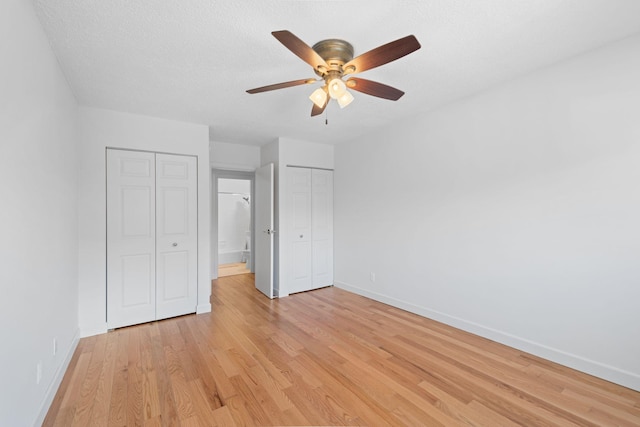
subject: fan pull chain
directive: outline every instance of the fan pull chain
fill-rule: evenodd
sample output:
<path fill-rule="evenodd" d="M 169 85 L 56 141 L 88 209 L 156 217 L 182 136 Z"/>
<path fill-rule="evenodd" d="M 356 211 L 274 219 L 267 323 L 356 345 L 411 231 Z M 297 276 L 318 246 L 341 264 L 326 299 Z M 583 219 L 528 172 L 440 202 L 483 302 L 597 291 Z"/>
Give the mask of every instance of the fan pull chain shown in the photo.
<path fill-rule="evenodd" d="M 325 125 L 328 126 L 328 108 L 326 108 L 325 111 Z"/>

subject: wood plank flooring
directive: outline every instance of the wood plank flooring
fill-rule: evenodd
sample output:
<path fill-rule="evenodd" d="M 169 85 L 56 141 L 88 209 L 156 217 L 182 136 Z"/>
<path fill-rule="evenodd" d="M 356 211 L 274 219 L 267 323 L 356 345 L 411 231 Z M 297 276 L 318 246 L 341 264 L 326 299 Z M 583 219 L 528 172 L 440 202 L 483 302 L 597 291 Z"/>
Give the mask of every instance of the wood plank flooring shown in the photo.
<path fill-rule="evenodd" d="M 233 275 L 252 273 L 246 266 L 246 263 L 232 263 L 230 264 L 222 264 L 218 265 L 218 277 L 225 277 Z"/>
<path fill-rule="evenodd" d="M 333 287 L 271 301 L 254 289 L 252 274 L 222 278 L 213 282 L 212 313 L 186 316 L 123 329 L 81 340 L 45 421 L 45 426 L 252 426 L 257 425 L 484 426 L 640 426 L 640 393 L 627 389 L 473 335 Z"/>

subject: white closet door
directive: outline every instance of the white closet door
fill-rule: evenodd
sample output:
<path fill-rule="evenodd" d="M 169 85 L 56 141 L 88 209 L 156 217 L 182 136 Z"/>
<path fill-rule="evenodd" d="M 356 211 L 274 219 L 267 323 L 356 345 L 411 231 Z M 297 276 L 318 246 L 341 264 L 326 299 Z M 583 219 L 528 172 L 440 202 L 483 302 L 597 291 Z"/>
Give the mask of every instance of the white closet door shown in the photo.
<path fill-rule="evenodd" d="M 161 319 L 195 312 L 197 303 L 197 159 L 191 156 L 156 154 L 156 260 L 157 264 L 156 285 L 156 318 Z"/>
<path fill-rule="evenodd" d="M 287 170 L 289 189 L 289 204 L 290 224 L 289 228 L 290 244 L 290 260 L 288 288 L 289 293 L 303 292 L 312 288 L 312 253 L 311 246 L 312 242 L 311 211 L 312 202 L 311 197 L 311 181 L 312 175 L 310 169 L 290 167 Z"/>
<path fill-rule="evenodd" d="M 156 318 L 155 305 L 156 296 L 155 277 L 156 268 L 155 229 L 155 162 L 153 153 L 113 150 L 107 150 L 107 311 L 108 327 L 113 328 L 151 321 Z"/>
<path fill-rule="evenodd" d="M 315 169 L 311 171 L 312 175 L 312 209 L 311 213 L 312 233 L 312 287 L 317 288 L 333 285 L 333 172 L 326 170 L 317 170 Z"/>

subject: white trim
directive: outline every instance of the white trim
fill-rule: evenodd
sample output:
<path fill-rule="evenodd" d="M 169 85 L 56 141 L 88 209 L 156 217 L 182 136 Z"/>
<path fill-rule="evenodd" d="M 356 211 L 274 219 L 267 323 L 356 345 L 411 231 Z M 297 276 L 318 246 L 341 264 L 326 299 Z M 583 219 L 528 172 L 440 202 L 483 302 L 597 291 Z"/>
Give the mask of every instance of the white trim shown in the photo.
<path fill-rule="evenodd" d="M 34 424 L 35 427 L 41 426 L 43 423 L 65 374 L 79 342 L 79 338 L 80 332 L 77 328 L 73 338 L 68 352 L 64 359 L 57 369 L 53 378 L 49 385 L 44 398 L 41 404 L 40 410 Z"/>
<path fill-rule="evenodd" d="M 105 333 L 109 332 L 108 331 L 108 326 L 106 322 L 98 326 L 97 326 L 90 328 L 80 328 L 79 332 L 80 338 L 84 338 L 86 337 L 93 336 Z"/>
<path fill-rule="evenodd" d="M 201 304 L 196 307 L 196 314 L 201 314 L 208 313 L 212 311 L 212 306 L 209 302 L 208 304 Z"/>
<path fill-rule="evenodd" d="M 298 165 L 287 164 L 286 167 L 292 168 L 296 168 L 311 169 L 329 171 L 334 172 L 334 169 L 332 168 L 315 167 Z"/>
<path fill-rule="evenodd" d="M 210 168 L 220 170 L 232 171 L 243 172 L 254 172 L 256 167 L 249 166 L 242 164 L 225 163 L 215 162 L 210 162 Z"/>
<path fill-rule="evenodd" d="M 334 286 L 407 311 L 489 339 L 511 347 L 586 373 L 635 390 L 640 391 L 640 374 L 627 371 L 554 348 L 498 330 L 481 325 L 477 323 L 401 300 L 354 286 L 343 282 L 335 281 Z"/>

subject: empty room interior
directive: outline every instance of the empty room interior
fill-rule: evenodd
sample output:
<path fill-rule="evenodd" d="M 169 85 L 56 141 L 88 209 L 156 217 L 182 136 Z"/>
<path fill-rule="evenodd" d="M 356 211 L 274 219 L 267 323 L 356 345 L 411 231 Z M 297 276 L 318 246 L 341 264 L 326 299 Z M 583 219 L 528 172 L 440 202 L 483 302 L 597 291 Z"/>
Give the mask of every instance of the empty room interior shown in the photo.
<path fill-rule="evenodd" d="M 0 168 L 2 187 L 0 410 L 0 426 L 183 425 L 640 426 L 640 1 L 635 0 L 217 1 L 3 0 L 0 4 Z"/>

